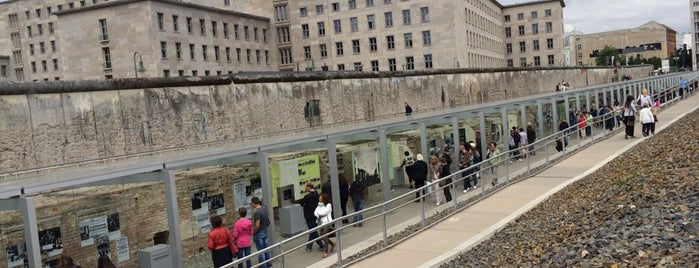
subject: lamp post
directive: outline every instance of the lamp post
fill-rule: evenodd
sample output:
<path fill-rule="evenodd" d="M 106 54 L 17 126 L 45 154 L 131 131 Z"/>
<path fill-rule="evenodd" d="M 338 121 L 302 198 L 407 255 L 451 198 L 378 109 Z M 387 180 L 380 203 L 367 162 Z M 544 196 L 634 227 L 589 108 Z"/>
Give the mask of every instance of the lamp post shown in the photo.
<path fill-rule="evenodd" d="M 147 70 L 144 67 L 143 61 L 142 60 L 142 56 L 140 53 L 136 52 L 134 52 L 133 59 L 134 66 L 135 78 L 138 78 L 138 72 L 143 73 Z M 137 69 L 136 59 L 136 55 L 140 56 L 139 57 L 139 62 L 138 67 Z"/>

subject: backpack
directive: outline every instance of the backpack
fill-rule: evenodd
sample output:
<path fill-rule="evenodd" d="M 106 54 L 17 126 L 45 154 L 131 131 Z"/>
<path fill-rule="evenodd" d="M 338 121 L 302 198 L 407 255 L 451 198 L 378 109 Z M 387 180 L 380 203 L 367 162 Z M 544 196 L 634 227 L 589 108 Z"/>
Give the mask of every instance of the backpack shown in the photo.
<path fill-rule="evenodd" d="M 405 160 L 405 166 L 412 166 L 415 162 L 415 161 L 412 155 L 409 155 L 404 158 Z"/>

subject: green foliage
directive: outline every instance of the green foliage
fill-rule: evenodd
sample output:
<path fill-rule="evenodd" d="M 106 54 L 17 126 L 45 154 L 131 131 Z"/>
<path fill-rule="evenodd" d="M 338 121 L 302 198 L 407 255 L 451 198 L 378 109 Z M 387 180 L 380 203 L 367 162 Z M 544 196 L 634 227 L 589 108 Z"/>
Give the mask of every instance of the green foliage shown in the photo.
<path fill-rule="evenodd" d="M 600 51 L 595 59 L 596 65 L 599 66 L 607 66 L 614 65 L 614 63 L 615 62 L 611 62 L 611 58 L 614 57 L 614 61 L 619 61 L 620 57 L 619 56 L 620 54 L 618 49 L 609 45 L 606 45 L 602 51 Z"/>

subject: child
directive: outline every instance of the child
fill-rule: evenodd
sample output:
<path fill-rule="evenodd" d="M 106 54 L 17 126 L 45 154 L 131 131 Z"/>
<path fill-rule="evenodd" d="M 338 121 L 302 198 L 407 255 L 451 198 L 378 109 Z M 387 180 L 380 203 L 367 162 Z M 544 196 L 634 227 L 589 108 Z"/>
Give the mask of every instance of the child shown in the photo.
<path fill-rule="evenodd" d="M 639 113 L 640 117 L 640 120 L 642 124 L 642 133 L 644 137 L 648 136 L 651 131 L 651 125 L 654 124 L 654 118 L 648 103 L 642 103 L 642 108 Z"/>

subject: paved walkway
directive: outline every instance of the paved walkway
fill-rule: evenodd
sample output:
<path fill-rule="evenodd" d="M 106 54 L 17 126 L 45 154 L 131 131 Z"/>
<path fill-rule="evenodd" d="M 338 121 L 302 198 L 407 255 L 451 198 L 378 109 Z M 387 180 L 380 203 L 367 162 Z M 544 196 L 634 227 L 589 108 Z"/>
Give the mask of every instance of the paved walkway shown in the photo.
<path fill-rule="evenodd" d="M 494 233 L 519 216 L 533 208 L 561 189 L 593 172 L 635 145 L 641 142 L 646 138 L 624 139 L 624 131 L 590 146 L 528 179 L 509 186 L 401 243 L 381 253 L 356 263 L 351 267 L 382 267 L 386 266 L 399 267 L 436 267 L 491 236 Z M 657 133 L 683 116 L 699 107 L 699 94 L 696 94 L 662 111 L 658 116 L 659 122 L 656 126 Z M 640 133 L 640 124 L 636 124 L 636 137 L 643 137 Z"/>

